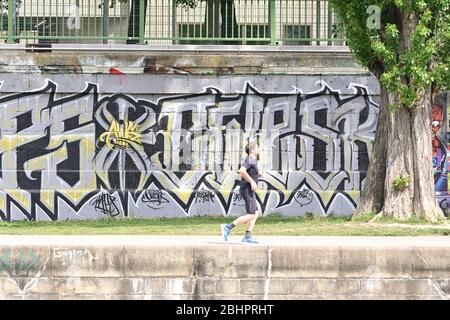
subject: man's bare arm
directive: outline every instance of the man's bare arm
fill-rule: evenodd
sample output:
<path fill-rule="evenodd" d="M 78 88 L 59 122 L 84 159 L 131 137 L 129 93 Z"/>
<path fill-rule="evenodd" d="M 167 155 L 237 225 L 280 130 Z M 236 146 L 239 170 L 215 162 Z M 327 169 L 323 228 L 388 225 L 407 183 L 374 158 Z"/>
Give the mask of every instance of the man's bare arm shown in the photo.
<path fill-rule="evenodd" d="M 254 183 L 254 181 L 250 176 L 247 171 L 245 167 L 241 167 L 239 171 L 241 177 L 243 177 L 246 181 L 250 183 Z"/>
<path fill-rule="evenodd" d="M 240 168 L 239 173 L 241 177 L 242 177 L 251 184 L 253 192 L 254 191 L 257 189 L 257 185 L 256 183 L 251 177 L 248 173 L 245 167 L 244 166 Z"/>

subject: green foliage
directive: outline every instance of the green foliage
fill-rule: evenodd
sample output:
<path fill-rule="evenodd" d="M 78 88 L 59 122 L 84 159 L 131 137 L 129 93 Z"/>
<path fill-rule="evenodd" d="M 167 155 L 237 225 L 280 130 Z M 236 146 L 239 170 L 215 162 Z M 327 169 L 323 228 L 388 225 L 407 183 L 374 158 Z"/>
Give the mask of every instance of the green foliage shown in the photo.
<path fill-rule="evenodd" d="M 376 75 L 388 91 L 399 94 L 401 107 L 412 108 L 427 88 L 431 88 L 436 92 L 450 90 L 450 0 L 330 0 L 341 22 L 340 27 L 345 33 L 349 46 L 354 53 L 358 61 Z M 381 10 L 381 25 L 379 29 L 368 29 L 367 22 L 369 15 L 366 11 L 370 5 L 377 5 Z M 413 17 L 408 24 L 404 24 L 408 16 Z"/>
<path fill-rule="evenodd" d="M 357 215 L 353 216 L 352 221 L 355 222 L 368 222 L 374 218 L 376 214 L 377 213 L 372 212 L 368 212 L 360 215 Z"/>
<path fill-rule="evenodd" d="M 407 174 L 403 175 L 402 173 L 400 176 L 393 180 L 393 188 L 397 190 L 402 191 L 406 189 L 409 185 L 411 181 L 411 179 L 409 175 Z"/>
<path fill-rule="evenodd" d="M 418 217 L 415 213 L 412 213 L 410 218 L 406 220 L 399 220 L 394 218 L 390 216 L 383 215 L 378 217 L 376 222 L 380 224 L 392 224 L 413 225 L 428 225 L 432 226 L 433 225 L 448 224 L 448 219 L 447 218 L 443 218 L 439 219 L 435 222 L 430 222 L 423 218 Z"/>
<path fill-rule="evenodd" d="M 115 219 L 108 220 L 104 219 L 83 221 L 77 220 L 46 222 L 0 222 L 0 234 L 31 235 L 102 235 L 186 235 L 210 235 L 219 239 L 220 235 L 219 227 L 220 223 L 228 223 L 232 221 L 232 217 L 203 218 L 199 217 L 187 217 L 187 218 Z M 404 236 L 431 235 L 448 235 L 449 229 L 448 219 L 432 226 L 428 224 L 424 226 L 405 226 L 413 222 L 399 222 L 390 218 L 384 218 L 374 223 L 349 221 L 352 217 L 334 217 L 327 220 L 319 219 L 309 219 L 301 217 L 291 217 L 276 215 L 268 215 L 259 219 L 254 232 L 256 236 L 270 235 L 283 236 Z M 239 225 L 234 230 L 232 236 L 240 240 L 245 231 L 246 225 Z M 387 226 L 395 222 L 396 226 Z"/>
<path fill-rule="evenodd" d="M 0 0 L 0 8 L 1 12 L 7 11 L 8 9 L 8 4 L 9 4 L 8 0 Z M 16 9 L 18 9 L 22 3 L 22 0 L 16 0 Z"/>
<path fill-rule="evenodd" d="M 305 214 L 305 218 L 308 219 L 313 219 L 314 217 L 314 213 L 312 212 L 306 212 Z"/>

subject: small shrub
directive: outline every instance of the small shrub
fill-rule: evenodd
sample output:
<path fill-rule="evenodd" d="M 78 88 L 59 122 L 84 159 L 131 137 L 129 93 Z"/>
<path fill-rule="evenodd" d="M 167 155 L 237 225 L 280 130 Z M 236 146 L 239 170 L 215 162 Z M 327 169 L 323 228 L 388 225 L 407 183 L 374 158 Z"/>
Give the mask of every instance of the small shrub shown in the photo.
<path fill-rule="evenodd" d="M 314 217 L 314 213 L 312 212 L 306 212 L 305 214 L 305 218 L 309 219 L 313 219 Z"/>
<path fill-rule="evenodd" d="M 402 173 L 400 176 L 396 178 L 393 182 L 393 188 L 400 191 L 404 191 L 409 185 L 411 181 L 411 179 L 409 175 L 407 174 L 403 175 Z"/>

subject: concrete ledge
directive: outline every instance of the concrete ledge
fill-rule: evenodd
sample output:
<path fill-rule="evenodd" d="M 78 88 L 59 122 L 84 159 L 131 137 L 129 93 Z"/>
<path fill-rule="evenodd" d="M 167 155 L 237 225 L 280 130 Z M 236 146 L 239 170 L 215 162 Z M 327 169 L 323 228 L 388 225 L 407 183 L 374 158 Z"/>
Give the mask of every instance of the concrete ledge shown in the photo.
<path fill-rule="evenodd" d="M 187 95 L 204 92 L 205 88 L 213 86 L 219 89 L 222 94 L 235 94 L 246 92 L 249 82 L 259 93 L 281 93 L 288 99 L 295 99 L 299 90 L 304 94 L 310 94 L 321 90 L 320 80 L 338 92 L 342 99 L 350 98 L 355 96 L 355 88 L 349 84 L 355 83 L 368 89 L 364 94 L 370 97 L 374 102 L 378 103 L 380 90 L 378 81 L 373 76 L 361 75 L 321 75 L 317 76 L 299 75 L 192 75 L 166 74 L 161 75 L 153 74 L 135 74 L 126 76 L 107 74 L 82 74 L 69 76 L 61 74 L 35 73 L 25 74 L 21 73 L 17 74 L 5 73 L 0 73 L 1 95 L 13 94 L 38 90 L 50 81 L 57 85 L 56 94 L 77 94 L 84 91 L 88 83 L 95 84 L 100 94 L 111 94 L 122 93 L 149 101 L 157 102 L 158 99 L 175 95 Z M 249 90 L 248 96 L 259 95 L 255 91 Z"/>
<path fill-rule="evenodd" d="M 0 236 L 0 298 L 53 299 L 230 299 L 366 299 L 450 299 L 450 243 L 447 237 L 261 237 L 260 245 L 242 245 L 234 236 L 229 243 L 223 243 L 220 237 L 109 236 Z"/>
<path fill-rule="evenodd" d="M 2 46 L 0 58 L 0 73 L 53 74 L 111 74 L 111 68 L 115 68 L 121 74 L 158 74 L 201 75 L 267 75 L 271 74 L 316 75 L 324 74 L 369 75 L 368 70 L 357 63 L 348 48 L 290 48 L 286 49 L 262 47 L 247 48 L 207 47 L 203 48 L 193 47 L 186 47 L 154 48 L 150 50 L 132 50 L 128 47 L 123 50 L 110 51 L 104 48 L 97 50 L 93 46 L 88 50 L 72 50 L 68 47 L 55 47 L 52 52 L 28 52 L 19 47 Z"/>

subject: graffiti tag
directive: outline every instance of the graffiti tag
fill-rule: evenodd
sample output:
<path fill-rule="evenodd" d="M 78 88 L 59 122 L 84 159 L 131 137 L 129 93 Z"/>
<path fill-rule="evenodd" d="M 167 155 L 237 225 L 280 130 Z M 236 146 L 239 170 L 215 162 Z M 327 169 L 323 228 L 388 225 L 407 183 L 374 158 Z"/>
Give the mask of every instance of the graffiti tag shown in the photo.
<path fill-rule="evenodd" d="M 95 210 L 102 213 L 113 217 L 119 215 L 120 213 L 119 209 L 116 203 L 116 197 L 113 196 L 107 193 L 103 193 L 98 196 L 92 200 L 91 199 L 90 205 L 94 206 Z"/>
<path fill-rule="evenodd" d="M 304 190 L 298 190 L 296 193 L 294 198 L 296 202 L 300 204 L 301 208 L 303 206 L 305 206 L 311 203 L 313 199 L 313 195 L 311 191 L 306 189 Z"/>
<path fill-rule="evenodd" d="M 200 190 L 195 192 L 195 203 L 201 202 L 199 203 L 205 203 L 214 202 L 214 193 L 208 190 Z"/>
<path fill-rule="evenodd" d="M 169 203 L 169 202 L 164 196 L 162 191 L 160 190 L 151 189 L 145 191 L 142 200 L 142 202 L 147 204 L 147 206 L 155 210 L 157 210 L 161 208 L 160 206 L 165 203 Z"/>

